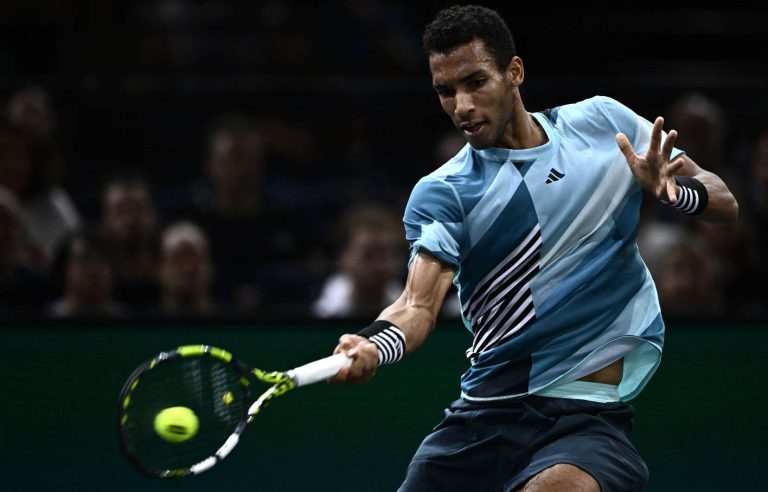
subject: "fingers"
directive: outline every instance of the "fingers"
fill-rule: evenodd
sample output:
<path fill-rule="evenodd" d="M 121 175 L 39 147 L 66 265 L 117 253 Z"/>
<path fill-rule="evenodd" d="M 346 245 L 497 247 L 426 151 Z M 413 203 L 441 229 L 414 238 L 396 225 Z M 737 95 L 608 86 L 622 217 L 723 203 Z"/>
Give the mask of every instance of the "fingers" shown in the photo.
<path fill-rule="evenodd" d="M 349 351 L 356 347 L 361 341 L 366 341 L 368 340 L 357 335 L 346 334 L 339 338 L 339 343 L 336 348 L 334 353 L 346 352 L 350 357 Z"/>
<path fill-rule="evenodd" d="M 672 204 L 676 204 L 677 200 L 677 185 L 675 180 L 670 177 L 666 182 L 666 192 L 668 200 Z"/>
<path fill-rule="evenodd" d="M 334 384 L 343 383 L 357 384 L 366 382 L 374 376 L 378 365 L 378 352 L 376 346 L 367 339 L 356 335 L 343 335 L 340 339 L 334 353 L 344 353 L 353 359 L 352 363 L 348 366 L 342 368 L 336 375 L 329 379 L 329 382 Z"/>
<path fill-rule="evenodd" d="M 674 177 L 684 164 L 684 158 L 679 157 L 667 166 L 666 190 L 665 189 L 668 200 L 671 204 L 675 204 L 677 201 L 677 184 Z"/>
<path fill-rule="evenodd" d="M 616 134 L 616 141 L 621 151 L 624 155 L 628 163 L 632 163 L 635 159 L 636 155 L 632 146 L 627 137 L 622 133 Z"/>
<path fill-rule="evenodd" d="M 660 152 L 661 139 L 662 135 L 662 131 L 664 120 L 662 117 L 657 117 L 654 122 L 650 138 L 649 151 L 656 153 Z"/>
<path fill-rule="evenodd" d="M 357 348 L 353 363 L 349 366 L 346 378 L 346 382 L 354 384 L 364 383 L 370 380 L 375 374 L 378 364 L 378 356 L 377 349 L 374 344 L 367 342 Z"/>
<path fill-rule="evenodd" d="M 672 130 L 668 133 L 663 145 L 662 152 L 662 156 L 665 161 L 669 161 L 677 136 L 678 135 L 676 130 Z"/>
<path fill-rule="evenodd" d="M 685 160 L 681 157 L 677 157 L 673 162 L 668 165 L 668 169 L 667 174 L 668 176 L 672 176 L 676 175 L 679 170 L 683 167 Z"/>

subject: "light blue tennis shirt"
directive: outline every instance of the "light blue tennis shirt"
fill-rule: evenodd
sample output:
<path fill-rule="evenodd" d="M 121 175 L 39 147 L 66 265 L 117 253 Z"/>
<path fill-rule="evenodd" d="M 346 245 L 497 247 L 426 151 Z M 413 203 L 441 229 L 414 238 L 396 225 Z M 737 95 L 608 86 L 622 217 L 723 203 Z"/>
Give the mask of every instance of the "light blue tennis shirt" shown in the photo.
<path fill-rule="evenodd" d="M 652 124 L 612 98 L 599 96 L 532 115 L 549 137 L 543 146 L 521 150 L 498 148 L 476 150 L 467 144 L 454 158 L 416 183 L 403 218 L 412 258 L 422 250 L 457 268 L 454 282 L 458 289 L 463 321 L 475 338 L 467 354 L 472 364 L 461 379 L 462 398 L 476 402 L 490 402 L 539 393 L 587 375 L 624 357 L 624 374 L 618 389 L 620 400 L 633 399 L 648 382 L 660 362 L 664 331 L 655 285 L 638 252 L 636 241 L 642 192 L 614 138 L 619 131 L 627 135 L 637 154 L 644 155 L 649 145 Z M 683 153 L 674 149 L 673 158 Z"/>

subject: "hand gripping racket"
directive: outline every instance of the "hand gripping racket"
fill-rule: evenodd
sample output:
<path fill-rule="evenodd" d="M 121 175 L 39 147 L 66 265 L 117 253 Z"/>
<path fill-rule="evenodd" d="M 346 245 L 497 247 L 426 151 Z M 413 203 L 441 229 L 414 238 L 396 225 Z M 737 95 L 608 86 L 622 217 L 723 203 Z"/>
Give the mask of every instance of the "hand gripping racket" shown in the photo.
<path fill-rule="evenodd" d="M 248 423 L 273 400 L 294 388 L 318 382 L 334 376 L 341 368 L 350 364 L 352 359 L 343 354 L 338 354 L 283 372 L 267 372 L 257 369 L 250 369 L 225 350 L 205 345 L 188 345 L 160 354 L 139 366 L 129 377 L 120 393 L 117 412 L 119 440 L 123 451 L 130 462 L 144 473 L 161 478 L 174 478 L 197 475 L 209 469 L 227 456 L 237 444 Z M 159 412 L 175 407 L 182 407 L 195 421 L 193 436 L 170 440 L 162 437 L 155 428 Z M 256 380 L 272 385 L 254 400 L 251 386 Z"/>

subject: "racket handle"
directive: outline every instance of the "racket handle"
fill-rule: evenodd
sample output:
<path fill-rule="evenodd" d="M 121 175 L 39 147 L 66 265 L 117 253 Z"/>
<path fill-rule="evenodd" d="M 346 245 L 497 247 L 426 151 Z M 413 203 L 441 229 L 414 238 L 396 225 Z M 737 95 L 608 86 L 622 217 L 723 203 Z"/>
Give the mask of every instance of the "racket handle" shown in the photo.
<path fill-rule="evenodd" d="M 315 383 L 329 378 L 337 374 L 340 369 L 351 364 L 353 359 L 342 353 L 339 353 L 301 366 L 288 371 L 286 374 L 295 381 L 297 387 Z"/>

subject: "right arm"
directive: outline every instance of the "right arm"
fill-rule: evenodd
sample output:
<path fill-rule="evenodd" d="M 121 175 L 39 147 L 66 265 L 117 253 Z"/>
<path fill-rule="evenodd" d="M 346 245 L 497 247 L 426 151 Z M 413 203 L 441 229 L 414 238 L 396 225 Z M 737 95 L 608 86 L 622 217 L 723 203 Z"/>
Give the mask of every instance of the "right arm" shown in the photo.
<path fill-rule="evenodd" d="M 401 296 L 391 305 L 383 310 L 377 319 L 387 321 L 399 328 L 406 337 L 405 354 L 410 354 L 424 342 L 435 326 L 436 320 L 444 301 L 447 292 L 451 285 L 455 271 L 452 265 L 442 262 L 427 253 L 419 252 L 412 261 L 405 288 Z M 372 378 L 378 366 L 378 348 L 366 338 L 352 334 L 344 334 L 333 353 L 343 352 L 354 359 L 350 366 L 341 369 L 337 375 L 329 380 L 334 383 L 357 383 L 366 382 Z"/>

